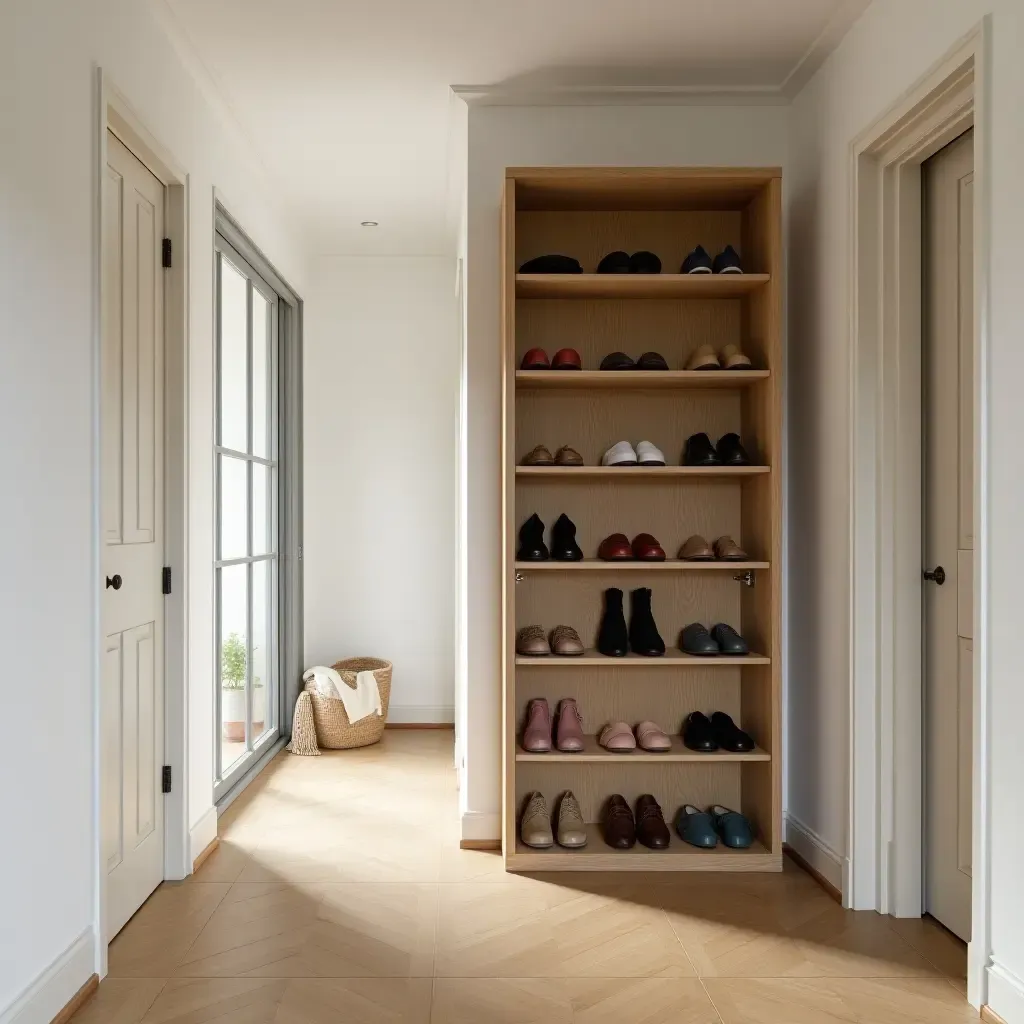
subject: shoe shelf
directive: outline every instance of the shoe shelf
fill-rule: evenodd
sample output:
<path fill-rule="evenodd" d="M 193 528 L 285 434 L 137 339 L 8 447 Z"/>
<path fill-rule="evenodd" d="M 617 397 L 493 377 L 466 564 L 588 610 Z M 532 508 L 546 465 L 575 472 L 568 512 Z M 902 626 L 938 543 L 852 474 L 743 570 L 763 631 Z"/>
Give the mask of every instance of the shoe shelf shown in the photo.
<path fill-rule="evenodd" d="M 752 752 L 737 753 L 719 750 L 714 752 L 703 753 L 686 748 L 680 737 L 672 737 L 672 750 L 664 752 L 653 752 L 637 749 L 625 752 L 610 752 L 600 746 L 596 736 L 584 736 L 584 750 L 577 752 L 563 752 L 556 750 L 543 753 L 534 753 L 518 748 L 515 756 L 517 762 L 573 763 L 603 762 L 621 764 L 688 762 L 712 764 L 718 762 L 762 762 L 771 760 L 771 755 L 758 747 Z"/>
<path fill-rule="evenodd" d="M 515 293 L 518 299 L 562 299 L 577 300 L 600 299 L 716 299 L 743 297 L 762 288 L 772 280 L 768 274 L 660 274 L 656 275 L 634 274 L 516 274 Z"/>
<path fill-rule="evenodd" d="M 516 168 L 506 171 L 502 265 L 502 632 L 502 844 L 506 871 L 780 871 L 782 864 L 781 611 L 785 572 L 782 560 L 782 268 L 781 177 L 777 169 Z M 599 827 L 606 800 L 617 793 L 633 808 L 641 795 L 654 794 L 671 829 L 680 806 L 721 804 L 747 816 L 757 839 L 748 850 L 692 848 L 674 833 L 667 851 L 606 847 Z M 562 514 L 574 523 L 580 548 L 594 555 L 604 537 L 651 532 L 672 556 L 687 537 L 731 538 L 754 558 L 743 561 L 518 561 L 518 529 L 535 513 L 549 530 Z M 753 652 L 745 656 L 693 656 L 671 645 L 662 657 L 605 657 L 595 648 L 610 588 L 621 590 L 627 623 L 635 607 L 650 615 L 664 643 L 676 646 L 686 623 L 727 623 L 739 631 Z M 692 711 L 727 713 L 758 745 L 749 753 L 691 751 L 675 735 L 670 752 L 610 753 L 595 738 L 607 723 L 654 721 L 671 736 Z M 555 252 L 574 257 L 589 272 L 612 250 L 655 252 L 666 271 L 676 271 L 697 243 L 713 254 L 733 244 L 747 274 L 523 275 L 517 270 L 528 259 Z M 603 467 L 601 455 L 619 441 L 649 442 L 679 463 L 688 437 L 703 432 L 716 444 L 727 433 L 738 433 L 755 466 Z M 541 792 L 556 822 L 560 796 L 573 792 L 589 832 L 584 849 L 531 849 L 519 839 L 519 815 L 529 794 Z M 542 699 L 556 712 L 559 699 L 576 700 L 587 737 L 580 753 L 527 753 L 519 744 L 528 701 Z M 587 650 L 579 657 L 516 655 L 516 630 L 532 624 L 548 634 L 561 624 L 575 629 Z M 687 371 L 693 354 L 709 344 L 721 359 L 727 346 L 738 346 L 756 369 Z M 523 356 L 536 347 L 551 355 L 563 347 L 575 349 L 585 370 L 523 370 Z M 614 351 L 636 360 L 647 351 L 663 356 L 668 371 L 602 371 L 595 368 Z M 521 466 L 519 461 L 537 446 L 575 449 L 584 466 Z M 751 572 L 753 587 L 732 578 Z"/>

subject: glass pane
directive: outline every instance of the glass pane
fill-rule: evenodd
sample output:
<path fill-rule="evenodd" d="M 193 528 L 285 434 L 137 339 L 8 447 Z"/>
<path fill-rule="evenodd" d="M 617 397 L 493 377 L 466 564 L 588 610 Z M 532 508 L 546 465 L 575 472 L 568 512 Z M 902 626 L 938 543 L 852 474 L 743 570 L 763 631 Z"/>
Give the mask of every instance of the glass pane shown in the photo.
<path fill-rule="evenodd" d="M 268 426 L 271 397 L 268 390 L 270 349 L 268 344 L 270 325 L 270 304 L 254 288 L 252 292 L 253 314 L 252 326 L 253 358 L 252 372 L 253 378 L 253 433 L 252 454 L 264 458 L 270 458 L 270 450 Z"/>
<path fill-rule="evenodd" d="M 245 461 L 229 456 L 219 456 L 220 488 L 220 560 L 226 560 L 248 555 L 247 519 L 248 513 L 248 481 Z"/>
<path fill-rule="evenodd" d="M 252 463 L 252 506 L 253 524 L 252 555 L 264 555 L 273 550 L 269 534 L 269 473 L 267 467 L 258 463 Z"/>
<path fill-rule="evenodd" d="M 248 597 L 247 592 L 248 566 L 244 564 L 218 569 L 220 632 L 218 652 L 220 665 L 221 747 L 221 777 L 246 753 L 246 686 Z"/>
<path fill-rule="evenodd" d="M 274 688 L 272 669 L 272 642 L 273 632 L 271 628 L 272 603 L 271 601 L 273 564 L 269 561 L 253 563 L 253 643 L 252 652 L 253 716 L 252 734 L 254 744 L 266 732 L 273 728 Z"/>
<path fill-rule="evenodd" d="M 219 438 L 221 446 L 244 452 L 248 452 L 247 441 L 248 422 L 247 407 L 247 280 L 222 256 L 219 306 L 220 328 L 220 362 L 219 366 L 220 402 Z"/>

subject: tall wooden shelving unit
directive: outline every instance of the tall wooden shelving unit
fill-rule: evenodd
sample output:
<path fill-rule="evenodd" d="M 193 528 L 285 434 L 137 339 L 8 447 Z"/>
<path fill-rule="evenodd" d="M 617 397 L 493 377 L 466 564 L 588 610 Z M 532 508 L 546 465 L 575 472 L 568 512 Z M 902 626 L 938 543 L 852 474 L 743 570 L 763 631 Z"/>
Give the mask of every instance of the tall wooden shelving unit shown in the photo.
<path fill-rule="evenodd" d="M 730 870 L 781 870 L 781 320 L 781 181 L 779 169 L 516 168 L 506 172 L 503 218 L 503 822 L 503 848 L 507 870 Z M 592 738 L 583 754 L 525 754 L 518 742 L 528 700 L 576 697 L 589 734 L 596 734 L 607 721 L 653 719 L 676 738 L 689 711 L 726 710 L 757 742 L 754 754 L 696 754 L 677 741 L 670 754 L 608 755 Z M 668 851 L 615 851 L 604 844 L 598 825 L 604 799 L 619 792 L 632 804 L 643 791 L 655 794 L 669 823 L 682 803 L 721 803 L 746 813 L 757 830 L 757 843 L 748 851 L 698 851 L 674 837 Z M 664 658 L 606 658 L 591 649 L 584 658 L 516 658 L 515 629 L 529 624 L 574 626 L 589 647 L 595 646 L 606 587 L 623 588 L 628 619 L 630 589 L 651 586 L 655 619 L 670 651 Z M 568 788 L 576 794 L 592 832 L 585 850 L 532 850 L 518 841 L 518 817 L 525 794 L 539 789 L 556 812 L 558 796 Z M 563 511 L 576 523 L 585 562 L 515 563 L 518 528 L 535 511 L 549 528 Z M 692 621 L 731 623 L 748 639 L 749 658 L 688 658 L 677 649 L 681 627 Z M 679 466 L 686 437 L 705 430 L 713 440 L 735 429 L 758 466 L 710 470 Z M 671 560 L 658 564 L 599 562 L 596 547 L 609 533 L 648 531 L 660 540 Z M 681 542 L 695 532 L 712 539 L 729 533 L 749 552 L 749 564 L 687 563 L 674 559 Z M 686 253 L 699 243 L 713 255 L 731 243 L 741 252 L 746 275 L 685 276 L 676 273 Z M 623 439 L 653 441 L 671 464 L 663 469 L 601 469 L 605 448 Z M 691 350 L 708 341 L 718 348 L 737 342 L 754 362 L 753 371 L 684 372 Z M 643 249 L 659 254 L 665 273 L 656 276 L 592 274 L 606 252 Z M 517 370 L 526 349 L 575 347 L 583 357 L 583 372 L 524 372 Z M 599 372 L 600 360 L 614 350 L 663 353 L 671 372 Z M 520 467 L 520 458 L 537 444 L 576 447 L 588 464 L 578 469 Z M 523 261 L 548 252 L 575 256 L 589 273 L 568 276 L 516 274 Z M 749 572 L 753 587 L 733 578 Z"/>

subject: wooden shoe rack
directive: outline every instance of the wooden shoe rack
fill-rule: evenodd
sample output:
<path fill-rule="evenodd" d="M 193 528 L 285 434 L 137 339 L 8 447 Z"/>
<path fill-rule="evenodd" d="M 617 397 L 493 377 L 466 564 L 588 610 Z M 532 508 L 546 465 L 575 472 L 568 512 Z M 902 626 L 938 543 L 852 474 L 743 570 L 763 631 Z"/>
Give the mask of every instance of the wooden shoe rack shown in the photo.
<path fill-rule="evenodd" d="M 779 169 L 516 168 L 506 172 L 503 217 L 503 848 L 507 870 L 781 871 L 781 481 L 781 181 Z M 607 658 L 590 648 L 583 658 L 516 657 L 516 627 L 571 625 L 589 648 L 595 647 L 606 587 L 622 588 L 628 621 L 630 589 L 651 587 L 655 619 L 669 650 L 664 658 Z M 609 721 L 652 719 L 676 739 L 669 754 L 607 754 L 591 736 L 582 754 L 527 754 L 518 746 L 524 711 L 533 697 L 577 699 L 589 735 Z M 619 792 L 633 805 L 645 791 L 655 795 L 674 834 L 668 851 L 616 851 L 604 844 L 598 823 L 605 798 Z M 554 813 L 565 790 L 576 794 L 592 834 L 583 850 L 533 850 L 518 841 L 518 818 L 526 794 L 540 790 Z M 671 826 L 683 803 L 726 805 L 748 816 L 758 836 L 751 849 L 701 851 L 682 843 Z M 585 562 L 515 563 L 519 527 L 535 511 L 549 530 L 561 512 L 573 519 Z M 728 712 L 758 743 L 753 754 L 700 754 L 687 750 L 678 737 L 684 718 L 692 710 Z M 747 640 L 752 655 L 742 658 L 689 658 L 678 649 L 680 630 L 692 621 L 732 623 Z M 686 438 L 702 430 L 716 442 L 726 432 L 737 431 L 757 466 L 707 469 L 679 466 Z M 665 563 L 597 562 L 598 543 L 614 532 L 655 534 L 669 556 Z M 710 540 L 730 533 L 750 555 L 748 563 L 682 562 L 675 559 L 682 541 L 695 532 Z M 745 275 L 678 275 L 684 256 L 699 243 L 713 256 L 730 243 L 741 252 Z M 754 363 L 751 371 L 684 371 L 690 352 L 705 344 L 738 344 Z M 603 451 L 620 440 L 654 442 L 666 455 L 666 468 L 601 468 Z M 596 275 L 600 258 L 614 250 L 651 250 L 662 259 L 661 275 Z M 533 348 L 575 348 L 583 359 L 583 371 L 519 371 L 522 355 Z M 582 468 L 522 467 L 519 460 L 537 444 L 574 447 L 587 461 Z M 667 358 L 669 372 L 601 372 L 603 356 L 621 350 L 634 358 L 651 349 Z M 519 275 L 516 270 L 528 259 L 553 252 L 575 257 L 585 268 L 582 275 Z"/>

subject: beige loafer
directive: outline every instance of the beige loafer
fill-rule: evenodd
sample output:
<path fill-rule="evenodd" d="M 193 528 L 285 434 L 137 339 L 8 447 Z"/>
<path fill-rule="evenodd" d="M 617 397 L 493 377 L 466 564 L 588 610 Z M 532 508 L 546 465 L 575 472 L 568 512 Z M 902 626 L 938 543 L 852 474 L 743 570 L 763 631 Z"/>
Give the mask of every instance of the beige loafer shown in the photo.
<path fill-rule="evenodd" d="M 740 370 L 752 368 L 752 363 L 748 356 L 740 350 L 738 346 L 734 344 L 729 344 L 723 348 L 721 355 L 721 364 L 724 369 L 729 370 Z"/>
<path fill-rule="evenodd" d="M 538 792 L 533 792 L 528 798 L 521 818 L 520 829 L 520 836 L 524 844 L 531 847 L 540 849 L 549 848 L 554 845 L 550 814 L 547 803 L 543 795 Z"/>
<path fill-rule="evenodd" d="M 678 557 L 682 560 L 695 561 L 707 561 L 714 560 L 715 553 L 711 546 L 705 538 L 699 535 L 692 535 L 681 546 Z"/>
<path fill-rule="evenodd" d="M 709 344 L 699 346 L 691 355 L 686 367 L 687 371 L 706 370 L 716 370 L 721 369 L 721 365 L 717 355 L 713 346 Z"/>
<path fill-rule="evenodd" d="M 555 464 L 561 466 L 580 466 L 584 465 L 584 459 L 577 451 L 569 446 L 563 446 L 555 453 Z"/>
<path fill-rule="evenodd" d="M 637 741 L 640 749 L 650 752 L 667 752 L 671 750 L 672 743 L 670 737 L 654 722 L 646 720 L 637 725 L 635 732 Z"/>
<path fill-rule="evenodd" d="M 606 726 L 602 731 L 599 738 L 600 745 L 610 752 L 623 753 L 634 751 L 636 747 L 636 740 L 630 727 L 624 722 L 613 722 Z"/>
<path fill-rule="evenodd" d="M 555 459 L 545 445 L 538 445 L 522 458 L 522 466 L 553 466 L 555 463 Z"/>
<path fill-rule="evenodd" d="M 576 630 L 568 625 L 559 625 L 552 631 L 550 639 L 550 649 L 553 654 L 559 656 L 580 656 L 584 654 L 584 646 Z"/>
<path fill-rule="evenodd" d="M 714 552 L 716 559 L 724 561 L 744 561 L 748 559 L 747 553 L 728 535 L 724 535 L 715 541 L 714 546 Z"/>
<path fill-rule="evenodd" d="M 571 849 L 577 849 L 587 845 L 587 830 L 578 801 L 571 791 L 566 791 L 560 800 L 557 828 L 557 841 L 560 846 Z"/>
<path fill-rule="evenodd" d="M 528 656 L 545 656 L 550 654 L 551 650 L 545 633 L 540 625 L 530 625 L 517 630 L 516 641 L 516 652 L 521 655 Z"/>

